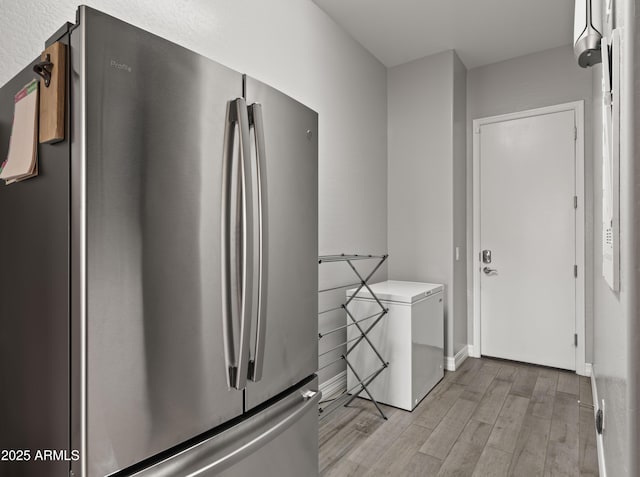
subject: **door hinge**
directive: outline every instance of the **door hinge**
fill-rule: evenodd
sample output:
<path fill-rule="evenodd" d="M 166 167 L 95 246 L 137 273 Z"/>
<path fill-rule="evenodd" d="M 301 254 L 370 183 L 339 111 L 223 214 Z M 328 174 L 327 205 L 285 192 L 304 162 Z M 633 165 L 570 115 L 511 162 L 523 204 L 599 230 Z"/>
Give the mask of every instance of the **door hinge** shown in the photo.
<path fill-rule="evenodd" d="M 574 141 L 576 141 L 578 137 L 578 133 L 577 126 L 574 126 Z"/>
<path fill-rule="evenodd" d="M 574 265 L 574 277 L 577 278 L 578 276 L 578 266 L 576 265 Z"/>
<path fill-rule="evenodd" d="M 577 347 L 578 347 L 578 335 L 576 334 L 574 334 L 574 346 Z"/>
<path fill-rule="evenodd" d="M 578 198 L 579 197 L 575 196 L 573 198 L 574 209 L 577 209 L 578 205 Z"/>

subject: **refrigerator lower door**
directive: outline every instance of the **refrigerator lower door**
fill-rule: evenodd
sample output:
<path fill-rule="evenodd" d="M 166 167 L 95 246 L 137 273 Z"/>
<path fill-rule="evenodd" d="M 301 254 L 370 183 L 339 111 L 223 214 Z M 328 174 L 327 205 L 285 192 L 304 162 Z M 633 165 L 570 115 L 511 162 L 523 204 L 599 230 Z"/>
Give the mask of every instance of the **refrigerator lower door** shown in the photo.
<path fill-rule="evenodd" d="M 261 191 L 267 195 L 261 223 L 266 226 L 263 252 L 267 262 L 262 271 L 265 275 L 262 292 L 266 307 L 266 323 L 264 336 L 257 336 L 258 341 L 263 340 L 264 355 L 259 352 L 251 355 L 256 368 L 263 371 L 256 381 L 247 383 L 246 408 L 251 409 L 317 371 L 317 304 L 318 276 L 317 266 L 318 244 L 318 118 L 317 113 L 275 89 L 249 77 L 244 77 L 247 105 L 257 103 L 261 105 L 264 150 L 256 152 L 263 164 Z M 252 329 L 260 331 L 260 327 L 255 323 Z M 256 135 L 260 133 L 259 128 L 254 128 Z"/>
<path fill-rule="evenodd" d="M 128 475 L 132 477 L 174 477 L 178 476 L 199 477 L 245 477 L 249 476 L 272 477 L 310 477 L 318 475 L 318 428 L 317 409 L 321 396 L 315 380 L 291 392 L 286 396 L 234 426 L 217 435 L 192 446 L 148 468 Z"/>
<path fill-rule="evenodd" d="M 87 360 L 73 375 L 81 384 L 80 398 L 74 406 L 73 447 L 81 450 L 82 463 L 74 463 L 74 474 L 88 477 L 109 475 L 210 430 L 243 413 L 243 391 L 229 390 L 221 299 L 221 228 L 224 143 L 229 102 L 242 96 L 242 75 L 161 38 L 86 7 L 80 7 L 80 24 L 72 33 L 72 103 L 74 107 L 74 143 L 72 149 L 73 203 L 72 274 L 81 281 L 73 291 L 74 335 L 84 338 L 78 354 Z"/>

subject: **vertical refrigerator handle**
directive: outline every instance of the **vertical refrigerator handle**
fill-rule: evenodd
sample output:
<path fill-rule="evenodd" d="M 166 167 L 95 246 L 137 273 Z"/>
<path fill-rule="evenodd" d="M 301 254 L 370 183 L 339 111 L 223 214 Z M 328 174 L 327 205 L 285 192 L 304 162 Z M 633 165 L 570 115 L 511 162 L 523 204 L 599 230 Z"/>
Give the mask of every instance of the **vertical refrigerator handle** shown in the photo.
<path fill-rule="evenodd" d="M 268 218 L 267 195 L 266 160 L 264 125 L 263 121 L 261 104 L 255 103 L 249 107 L 250 128 L 254 131 L 256 159 L 257 192 L 256 196 L 257 208 L 258 258 L 254 263 L 254 270 L 257 280 L 257 304 L 255 309 L 257 310 L 256 339 L 254 357 L 249 366 L 249 379 L 255 382 L 261 379 L 263 370 L 267 321 L 267 290 L 268 282 L 267 278 L 268 268 Z"/>
<path fill-rule="evenodd" d="M 228 103 L 224 142 L 221 239 L 222 269 L 222 313 L 226 363 L 228 370 L 228 386 L 240 390 L 245 388 L 247 379 L 249 355 L 254 273 L 253 269 L 254 257 L 254 224 L 251 156 L 250 149 L 248 112 L 245 100 L 240 97 Z M 236 160 L 235 147 L 236 129 L 238 133 L 239 160 Z M 235 337 L 235 326 L 239 327 L 239 337 L 237 347 Z"/>

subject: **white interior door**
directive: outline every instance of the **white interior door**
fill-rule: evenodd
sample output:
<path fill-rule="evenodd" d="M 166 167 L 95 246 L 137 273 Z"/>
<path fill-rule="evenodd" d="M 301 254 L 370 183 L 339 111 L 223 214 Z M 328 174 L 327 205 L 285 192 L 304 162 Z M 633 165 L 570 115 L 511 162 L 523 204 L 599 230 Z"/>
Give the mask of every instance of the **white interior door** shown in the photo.
<path fill-rule="evenodd" d="M 576 370 L 575 348 L 576 282 L 574 267 L 576 263 L 575 193 L 575 120 L 573 111 L 563 111 L 481 125 L 479 138 L 480 166 L 480 251 L 490 250 L 491 262 L 483 255 L 480 262 L 481 351 L 483 355 Z"/>

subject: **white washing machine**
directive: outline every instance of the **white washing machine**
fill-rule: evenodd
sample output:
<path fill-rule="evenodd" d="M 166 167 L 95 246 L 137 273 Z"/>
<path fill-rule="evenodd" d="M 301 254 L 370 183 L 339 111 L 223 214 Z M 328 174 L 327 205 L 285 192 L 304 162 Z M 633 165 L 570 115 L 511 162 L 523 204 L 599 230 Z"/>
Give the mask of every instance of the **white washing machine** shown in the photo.
<path fill-rule="evenodd" d="M 390 311 L 367 335 L 384 359 L 391 364 L 367 388 L 378 402 L 411 411 L 444 376 L 444 327 L 443 304 L 444 286 L 440 284 L 402 281 L 387 281 L 369 285 L 383 305 Z M 371 375 L 380 367 L 380 361 L 366 341 L 362 340 L 347 358 L 361 378 Z M 367 289 L 363 288 L 349 305 L 348 309 L 356 319 L 363 319 L 381 309 Z M 357 379 L 347 366 L 347 390 L 357 385 Z M 355 338 L 360 334 L 355 325 L 347 327 L 347 339 Z M 360 326 L 365 330 L 374 322 L 375 318 L 361 322 Z M 347 291 L 347 299 L 355 293 L 355 288 Z M 364 390 L 359 397 L 369 398 Z M 353 322 L 347 316 L 347 323 Z"/>

